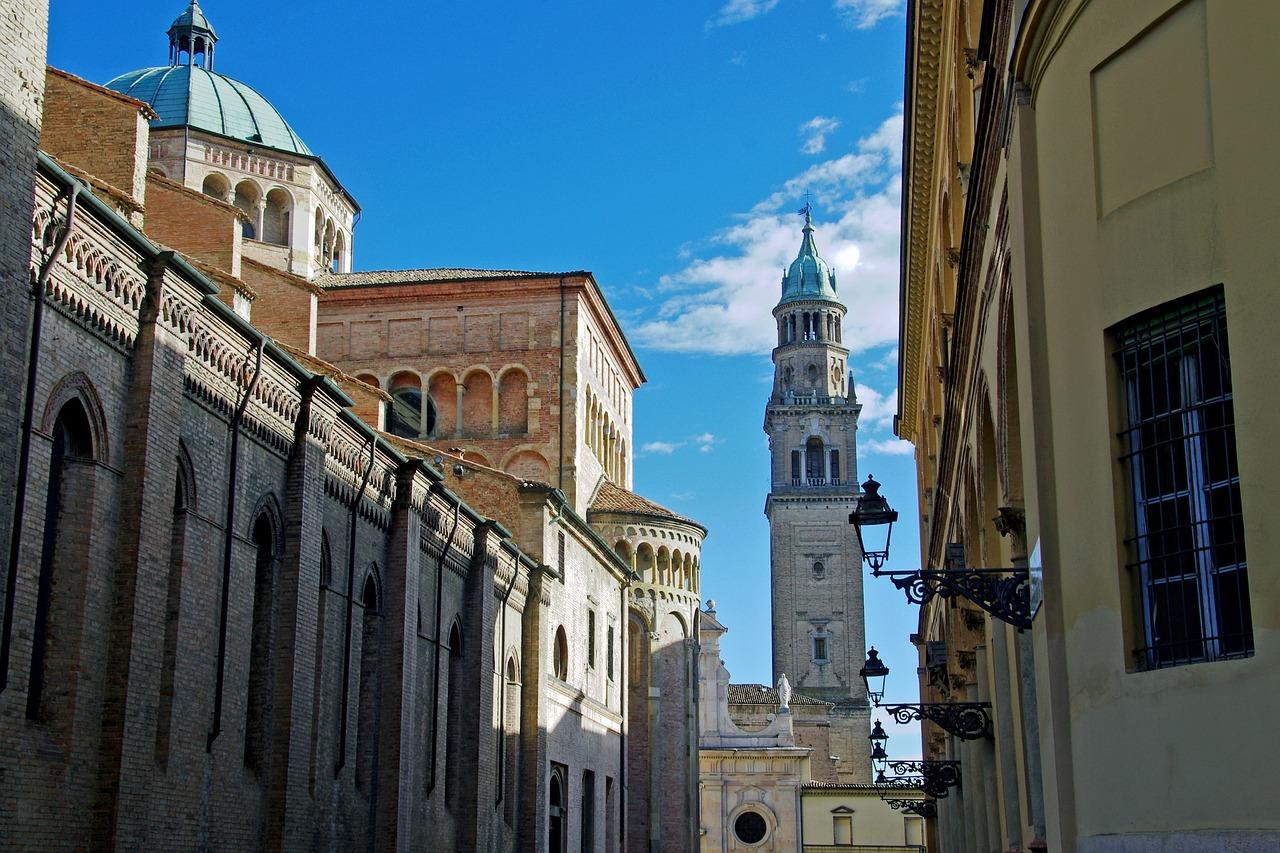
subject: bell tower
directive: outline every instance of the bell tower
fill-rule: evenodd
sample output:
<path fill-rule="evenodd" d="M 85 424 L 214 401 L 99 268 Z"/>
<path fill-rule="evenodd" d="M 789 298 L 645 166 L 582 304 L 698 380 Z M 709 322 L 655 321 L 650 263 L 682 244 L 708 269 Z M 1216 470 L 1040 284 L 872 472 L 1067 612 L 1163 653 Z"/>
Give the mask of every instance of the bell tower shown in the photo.
<path fill-rule="evenodd" d="M 847 310 L 838 297 L 835 274 L 817 252 L 810 205 L 805 205 L 802 243 L 798 254 L 782 278 L 780 300 L 773 310 L 779 333 L 773 355 L 775 374 L 764 422 L 771 450 L 771 486 L 765 509 L 771 535 L 772 661 L 774 682 L 785 672 L 797 693 L 833 703 L 832 753 L 839 756 L 840 781 L 870 781 L 868 754 L 869 713 L 865 688 L 858 675 L 865 653 L 861 555 L 847 520 L 859 493 L 856 466 L 856 435 L 859 411 L 842 336 L 842 322 Z"/>

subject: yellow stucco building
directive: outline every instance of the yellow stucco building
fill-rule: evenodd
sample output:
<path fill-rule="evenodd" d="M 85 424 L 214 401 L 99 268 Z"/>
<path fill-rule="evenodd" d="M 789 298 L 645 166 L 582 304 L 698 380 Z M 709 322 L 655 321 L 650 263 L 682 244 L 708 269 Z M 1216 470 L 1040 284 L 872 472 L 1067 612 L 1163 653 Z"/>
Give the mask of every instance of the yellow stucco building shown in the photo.
<path fill-rule="evenodd" d="M 1271 373 L 1277 351 L 1280 165 L 1273 152 L 1280 129 L 1280 4 L 1264 0 L 910 0 L 907 21 L 899 435 L 916 445 L 923 568 L 1007 568 L 1025 571 L 1029 629 L 1020 631 L 962 596 L 933 596 L 921 608 L 918 643 L 923 700 L 990 702 L 992 738 L 961 741 L 929 722 L 923 727 L 925 757 L 961 760 L 963 782 L 929 823 L 931 849 L 952 853 L 1045 849 L 1059 852 L 1280 850 L 1280 665 L 1280 573 L 1273 562 L 1280 536 L 1268 522 L 1280 459 Z M 886 497 L 906 502 L 906 484 L 887 484 Z M 915 557 L 893 554 L 890 568 L 910 568 Z"/>

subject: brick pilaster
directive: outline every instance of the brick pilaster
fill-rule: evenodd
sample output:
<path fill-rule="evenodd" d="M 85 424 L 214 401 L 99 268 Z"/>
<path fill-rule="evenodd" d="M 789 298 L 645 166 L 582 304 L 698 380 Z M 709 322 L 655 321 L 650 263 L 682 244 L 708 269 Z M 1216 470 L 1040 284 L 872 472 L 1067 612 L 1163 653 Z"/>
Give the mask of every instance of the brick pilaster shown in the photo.
<path fill-rule="evenodd" d="M 495 753 L 497 736 L 491 714 L 494 698 L 494 629 L 497 607 L 494 584 L 499 535 L 492 523 L 488 522 L 477 528 L 471 568 L 468 573 L 464 597 L 463 648 L 477 650 L 475 655 L 467 654 L 467 662 L 472 668 L 463 680 L 463 706 L 474 710 L 473 714 L 462 719 L 460 759 L 463 763 L 461 777 L 473 781 L 474 796 L 465 797 L 458 823 L 458 848 L 462 850 L 486 850 L 490 848 L 496 779 Z"/>
<path fill-rule="evenodd" d="M 426 480 L 422 461 L 413 459 L 397 471 L 397 499 L 393 508 L 386 569 L 383 580 L 384 629 L 381 664 L 381 706 L 379 719 L 376 836 L 378 850 L 405 851 L 412 849 L 413 804 L 419 791 L 415 788 L 415 764 L 420 753 L 422 736 L 414 729 L 418 698 L 418 641 L 417 636 L 422 522 L 422 510 L 414 506 L 414 484 Z"/>
<path fill-rule="evenodd" d="M 137 340 L 132 355 L 126 409 L 123 456 L 130 461 L 123 475 L 108 637 L 97 788 L 92 825 L 92 848 L 99 850 L 135 850 L 146 846 L 147 793 L 155 773 L 154 754 L 167 601 L 167 578 L 173 519 L 173 497 L 177 474 L 186 345 L 159 318 L 166 269 L 172 261 L 173 253 L 163 253 L 150 263 Z"/>

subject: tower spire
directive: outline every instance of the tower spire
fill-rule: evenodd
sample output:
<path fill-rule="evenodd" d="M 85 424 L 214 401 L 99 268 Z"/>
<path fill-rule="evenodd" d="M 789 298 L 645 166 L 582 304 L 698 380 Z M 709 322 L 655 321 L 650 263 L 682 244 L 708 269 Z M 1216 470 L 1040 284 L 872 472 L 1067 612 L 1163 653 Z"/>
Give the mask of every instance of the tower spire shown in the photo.
<path fill-rule="evenodd" d="M 213 67 L 214 46 L 218 38 L 211 24 L 200 9 L 198 0 L 191 0 L 185 11 L 174 20 L 167 32 L 170 45 L 169 60 L 171 67 L 184 64 L 197 66 L 211 71 Z"/>

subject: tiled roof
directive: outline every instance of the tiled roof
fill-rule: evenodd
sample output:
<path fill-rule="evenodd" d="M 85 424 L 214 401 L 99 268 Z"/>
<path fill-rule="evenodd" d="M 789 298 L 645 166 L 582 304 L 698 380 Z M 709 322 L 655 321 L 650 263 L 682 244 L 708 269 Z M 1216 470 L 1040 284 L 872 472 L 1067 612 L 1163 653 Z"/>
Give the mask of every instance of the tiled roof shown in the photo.
<path fill-rule="evenodd" d="M 777 689 L 760 684 L 732 684 L 728 684 L 728 704 L 770 705 L 777 706 L 779 702 Z M 790 705 L 827 705 L 832 704 L 797 693 L 793 693 Z"/>
<path fill-rule="evenodd" d="M 326 290 L 347 287 L 386 285 L 391 284 L 448 282 L 478 280 L 533 278 L 545 278 L 586 274 L 582 271 L 562 272 L 540 272 L 513 270 L 498 270 L 463 268 L 430 268 L 420 269 L 367 271 L 346 273 L 329 273 L 317 277 L 315 283 Z"/>
<path fill-rule="evenodd" d="M 621 513 L 643 515 L 674 520 L 693 525 L 705 531 L 704 527 L 697 522 L 623 488 L 606 479 L 602 482 L 588 511 L 588 516 L 597 513 Z"/>

